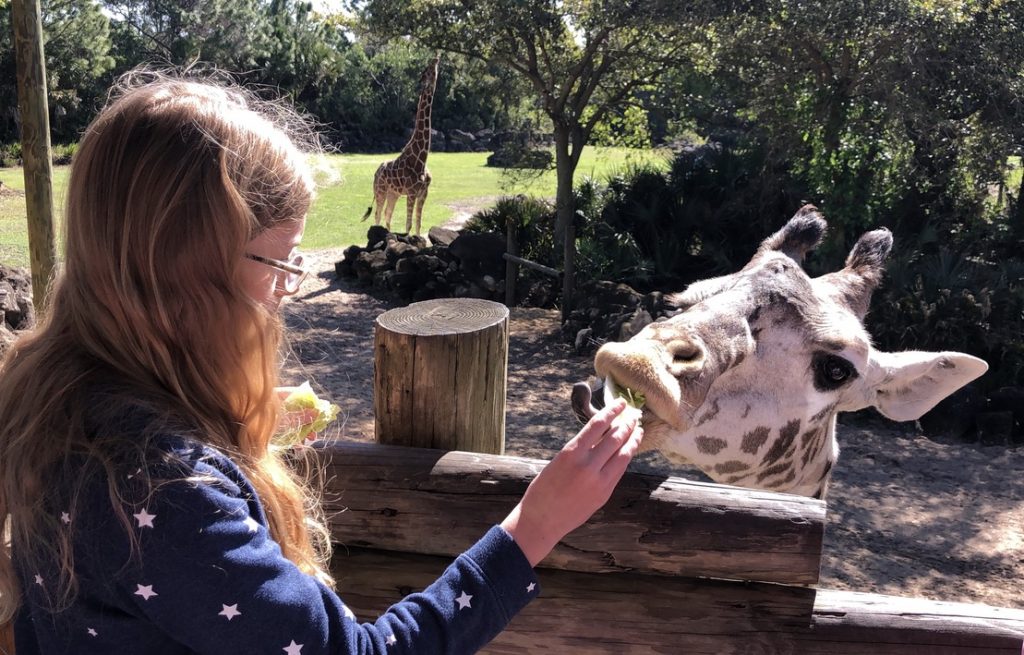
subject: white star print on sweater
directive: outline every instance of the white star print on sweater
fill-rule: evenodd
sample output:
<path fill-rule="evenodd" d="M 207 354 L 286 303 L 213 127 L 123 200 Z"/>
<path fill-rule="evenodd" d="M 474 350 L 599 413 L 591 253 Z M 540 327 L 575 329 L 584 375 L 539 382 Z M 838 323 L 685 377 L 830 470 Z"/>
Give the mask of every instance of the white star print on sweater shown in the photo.
<path fill-rule="evenodd" d="M 428 589 L 405 598 L 371 623 L 361 623 L 334 592 L 284 558 L 277 543 L 270 538 L 263 509 L 250 483 L 230 459 L 215 451 L 181 439 L 168 440 L 153 461 L 161 461 L 168 452 L 183 460 L 176 466 L 148 466 L 148 477 L 139 475 L 135 464 L 132 484 L 141 485 L 143 479 L 161 480 L 151 495 L 147 486 L 138 503 L 127 507 L 141 556 L 132 560 L 131 543 L 111 508 L 106 480 L 101 480 L 70 513 L 80 590 L 72 606 L 54 616 L 46 608 L 47 581 L 56 579 L 56 568 L 18 569 L 27 597 L 14 622 L 18 655 L 66 652 L 87 655 L 114 653 L 209 654 L 225 655 L 260 652 L 290 655 L 440 653 L 473 653 L 490 641 L 537 592 L 537 578 L 516 543 L 497 525 L 460 557 Z"/>

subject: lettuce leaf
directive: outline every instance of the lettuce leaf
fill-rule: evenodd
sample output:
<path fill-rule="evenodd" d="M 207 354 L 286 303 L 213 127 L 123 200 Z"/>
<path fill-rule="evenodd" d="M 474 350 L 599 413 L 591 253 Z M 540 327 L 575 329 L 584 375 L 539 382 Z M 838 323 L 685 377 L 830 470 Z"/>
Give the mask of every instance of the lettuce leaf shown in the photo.
<path fill-rule="evenodd" d="M 320 399 L 311 388 L 310 383 L 305 381 L 284 399 L 282 408 L 285 413 L 300 413 L 307 409 L 316 410 L 317 416 L 313 421 L 289 429 L 275 435 L 272 441 L 275 445 L 286 446 L 303 442 L 312 433 L 318 433 L 325 429 L 331 422 L 335 420 L 340 411 L 340 407 L 326 400 Z"/>

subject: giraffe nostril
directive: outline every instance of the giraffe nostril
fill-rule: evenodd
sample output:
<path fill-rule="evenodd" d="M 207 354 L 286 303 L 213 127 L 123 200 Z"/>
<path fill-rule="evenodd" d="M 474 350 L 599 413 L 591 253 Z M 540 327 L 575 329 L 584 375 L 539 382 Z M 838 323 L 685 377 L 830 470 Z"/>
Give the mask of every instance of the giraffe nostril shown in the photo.
<path fill-rule="evenodd" d="M 673 368 L 675 373 L 693 372 L 698 371 L 702 368 L 705 357 L 705 353 L 703 348 L 700 344 L 687 340 L 674 340 L 668 344 L 667 349 L 672 361 Z"/>

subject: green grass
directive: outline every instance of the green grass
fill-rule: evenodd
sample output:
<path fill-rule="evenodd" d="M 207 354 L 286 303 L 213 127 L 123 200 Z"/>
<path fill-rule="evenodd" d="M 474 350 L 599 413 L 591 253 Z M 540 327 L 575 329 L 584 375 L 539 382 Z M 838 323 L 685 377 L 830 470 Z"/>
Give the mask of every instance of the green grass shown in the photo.
<path fill-rule="evenodd" d="M 510 174 L 500 169 L 485 167 L 487 153 L 431 153 L 428 162 L 433 181 L 423 210 L 422 233 L 461 214 L 492 205 L 500 196 L 523 193 L 553 198 L 556 184 L 554 170 L 530 176 Z M 373 224 L 373 216 L 361 223 L 361 218 L 372 201 L 372 177 L 379 164 L 395 157 L 397 153 L 389 155 L 332 155 L 324 157 L 325 182 L 311 211 L 302 247 L 311 250 L 365 244 L 367 228 Z M 17 266 L 28 266 L 28 244 L 24 196 L 0 196 L 0 263 Z M 587 147 L 583 153 L 574 178 L 578 182 L 589 176 L 600 179 L 627 166 L 644 162 L 658 162 L 667 166 L 667 158 L 659 151 Z M 68 174 L 68 166 L 54 168 L 54 193 L 58 224 L 63 212 L 63 200 Z M 19 190 L 25 189 L 21 168 L 0 168 L 0 180 L 7 187 Z M 394 232 L 405 232 L 406 209 L 404 197 L 395 206 L 391 227 Z"/>

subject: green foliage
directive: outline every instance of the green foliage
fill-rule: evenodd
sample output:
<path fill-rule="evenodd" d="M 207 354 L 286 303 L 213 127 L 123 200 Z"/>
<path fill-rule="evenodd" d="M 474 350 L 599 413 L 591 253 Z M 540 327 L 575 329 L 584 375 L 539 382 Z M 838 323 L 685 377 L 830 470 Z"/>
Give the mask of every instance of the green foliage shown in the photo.
<path fill-rule="evenodd" d="M 43 3 L 41 19 L 46 40 L 44 52 L 52 139 L 57 142 L 77 139 L 78 133 L 91 118 L 96 100 L 108 83 L 107 75 L 114 63 L 110 51 L 109 21 L 93 0 L 67 0 L 63 2 Z M 0 144 L 15 142 L 18 133 L 16 73 L 10 3 L 0 3 Z"/>
<path fill-rule="evenodd" d="M 507 235 L 510 227 L 514 230 L 515 240 L 518 245 L 520 257 L 551 267 L 557 267 L 560 262 L 560 254 L 556 250 L 553 238 L 554 209 L 548 201 L 529 195 L 505 196 L 498 199 L 494 206 L 480 211 L 473 215 L 466 225 L 466 229 L 478 232 L 493 232 Z"/>
<path fill-rule="evenodd" d="M 12 167 L 21 165 L 21 157 L 22 147 L 20 141 L 5 145 L 0 145 L 0 167 Z"/>
<path fill-rule="evenodd" d="M 931 256 L 912 250 L 895 253 L 888 265 L 886 278 L 881 289 L 876 292 L 866 323 L 878 346 L 888 350 L 924 349 L 964 351 L 985 359 L 993 367 L 980 383 L 990 388 L 1008 385 L 1021 385 L 1024 374 L 1024 260 L 1021 256 L 1022 244 L 991 233 L 987 235 L 973 235 L 970 241 L 955 239 Z M 1000 250 L 1015 250 L 1012 255 L 993 260 L 991 254 Z M 989 251 L 987 258 L 976 255 L 981 250 Z"/>
<path fill-rule="evenodd" d="M 649 124 L 648 110 L 638 105 L 630 105 L 622 109 L 614 109 L 608 112 L 603 120 L 595 124 L 591 137 L 592 145 L 638 148 L 646 148 L 652 146 L 652 137 Z M 584 116 L 592 115 L 592 110 L 588 110 Z"/>

